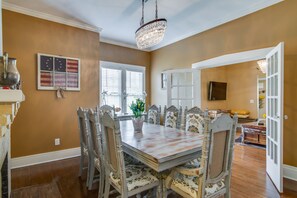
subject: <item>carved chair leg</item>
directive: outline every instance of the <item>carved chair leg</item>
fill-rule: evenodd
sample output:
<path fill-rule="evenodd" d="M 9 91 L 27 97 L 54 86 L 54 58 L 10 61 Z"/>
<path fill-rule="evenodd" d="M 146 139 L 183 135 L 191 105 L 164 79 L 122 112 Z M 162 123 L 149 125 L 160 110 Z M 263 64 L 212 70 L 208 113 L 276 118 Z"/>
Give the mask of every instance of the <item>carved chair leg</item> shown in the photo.
<path fill-rule="evenodd" d="M 98 198 L 102 198 L 103 196 L 103 192 L 104 188 L 103 190 L 104 186 L 104 177 L 105 177 L 103 169 L 102 171 L 101 169 L 100 174 L 99 187 L 98 194 Z"/>
<path fill-rule="evenodd" d="M 92 188 L 93 183 L 94 179 L 95 170 L 94 163 L 90 163 L 89 169 L 90 167 L 89 172 L 89 180 L 88 185 L 89 183 L 88 187 L 88 190 L 91 190 Z"/>
<path fill-rule="evenodd" d="M 82 148 L 81 147 L 81 152 L 80 163 L 79 176 L 80 178 L 82 175 L 84 164 L 84 160 L 85 156 L 84 156 Z"/>
<path fill-rule="evenodd" d="M 109 197 L 110 185 L 109 181 L 107 180 L 109 179 L 107 175 L 105 178 L 106 178 L 105 181 L 105 187 L 104 194 L 104 198 L 108 198 Z"/>
<path fill-rule="evenodd" d="M 89 156 L 86 156 L 86 157 L 88 161 L 87 160 L 88 165 L 87 166 L 87 176 L 86 185 L 88 189 L 90 184 L 91 185 L 93 185 L 89 183 L 90 179 L 90 173 L 91 165 L 90 161 L 91 161 L 89 158 Z"/>

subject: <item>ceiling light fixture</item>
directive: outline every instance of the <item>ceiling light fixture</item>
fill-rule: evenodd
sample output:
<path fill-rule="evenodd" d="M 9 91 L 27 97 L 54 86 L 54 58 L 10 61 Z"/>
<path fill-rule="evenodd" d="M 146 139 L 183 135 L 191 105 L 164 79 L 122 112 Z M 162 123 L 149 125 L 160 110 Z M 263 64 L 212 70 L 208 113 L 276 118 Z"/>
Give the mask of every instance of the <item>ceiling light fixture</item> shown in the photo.
<path fill-rule="evenodd" d="M 145 0 L 142 0 L 142 17 L 140 21 L 140 27 L 136 30 L 135 35 L 137 45 L 139 49 L 143 49 L 151 47 L 160 43 L 163 39 L 167 25 L 167 20 L 164 18 L 159 19 L 158 16 L 158 11 L 157 0 L 156 1 L 156 5 L 155 18 L 156 19 L 144 24 L 144 6 Z"/>
<path fill-rule="evenodd" d="M 268 63 L 267 63 L 266 59 L 262 59 L 262 60 L 257 61 L 257 63 L 262 73 L 266 74 L 267 68 Z"/>

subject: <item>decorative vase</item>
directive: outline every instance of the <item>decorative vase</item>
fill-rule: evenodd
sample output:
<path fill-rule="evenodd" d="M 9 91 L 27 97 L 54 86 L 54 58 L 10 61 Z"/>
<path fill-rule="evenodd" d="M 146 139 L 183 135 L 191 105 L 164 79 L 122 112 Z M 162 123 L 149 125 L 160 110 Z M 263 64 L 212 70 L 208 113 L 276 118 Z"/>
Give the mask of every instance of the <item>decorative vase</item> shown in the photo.
<path fill-rule="evenodd" d="M 135 133 L 136 132 L 141 132 L 142 130 L 144 119 L 142 116 L 137 118 L 132 118 L 133 125 Z"/>
<path fill-rule="evenodd" d="M 11 87 L 15 85 L 19 82 L 20 78 L 20 75 L 17 69 L 16 64 L 16 59 L 12 58 L 8 58 L 8 54 L 6 53 L 0 60 L 0 86 L 9 86 Z"/>

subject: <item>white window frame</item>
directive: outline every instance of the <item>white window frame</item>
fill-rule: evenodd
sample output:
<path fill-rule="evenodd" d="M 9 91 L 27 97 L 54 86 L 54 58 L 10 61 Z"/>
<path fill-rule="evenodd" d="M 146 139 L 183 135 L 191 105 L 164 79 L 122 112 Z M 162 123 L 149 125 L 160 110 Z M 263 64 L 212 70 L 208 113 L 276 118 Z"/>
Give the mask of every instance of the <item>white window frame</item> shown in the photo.
<path fill-rule="evenodd" d="M 128 71 L 141 72 L 143 75 L 143 92 L 147 93 L 146 92 L 145 87 L 146 78 L 145 74 L 146 69 L 144 66 L 132 65 L 127 64 L 119 63 L 104 61 L 100 61 L 100 70 L 99 93 L 100 105 L 104 105 L 102 104 L 103 100 L 101 92 L 102 94 L 102 68 L 110 69 L 114 69 L 121 70 L 121 91 L 122 91 L 120 96 L 121 98 L 122 113 L 127 113 L 126 103 L 127 103 L 126 84 L 126 71 Z M 145 101 L 145 96 L 144 99 Z"/>

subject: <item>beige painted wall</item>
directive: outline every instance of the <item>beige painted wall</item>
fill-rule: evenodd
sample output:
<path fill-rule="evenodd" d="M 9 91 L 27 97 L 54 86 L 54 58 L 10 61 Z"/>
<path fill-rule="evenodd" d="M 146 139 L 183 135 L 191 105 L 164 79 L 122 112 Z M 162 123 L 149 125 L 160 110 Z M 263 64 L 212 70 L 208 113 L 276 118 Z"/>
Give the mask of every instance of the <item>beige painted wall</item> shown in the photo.
<path fill-rule="evenodd" d="M 233 21 L 204 32 L 175 43 L 152 52 L 151 81 L 151 103 L 162 104 L 166 103 L 166 92 L 160 89 L 160 73 L 164 70 L 171 68 L 190 68 L 192 64 L 203 60 L 222 55 L 237 52 L 262 48 L 275 46 L 280 42 L 285 41 L 285 55 L 297 55 L 297 14 L 296 9 L 297 5 L 297 1 L 293 0 L 287 0 L 285 1 L 257 12 Z M 285 65 L 285 76 L 287 83 L 285 83 L 285 112 L 289 117 L 289 119 L 296 119 L 290 122 L 286 121 L 284 133 L 285 138 L 284 147 L 284 163 L 297 167 L 297 144 L 292 142 L 296 137 L 297 120 L 294 116 L 297 112 L 296 108 L 292 108 L 289 112 L 288 106 L 292 106 L 291 101 L 297 101 L 297 96 L 294 94 L 289 94 L 287 90 L 296 90 L 296 84 L 292 83 L 296 80 L 289 76 L 297 73 L 296 67 Z M 289 62 L 286 56 L 285 63 Z"/>
<path fill-rule="evenodd" d="M 145 84 L 147 95 L 146 103 L 150 105 L 150 73 L 151 57 L 149 52 L 146 52 L 138 50 L 125 47 L 123 47 L 102 42 L 100 42 L 100 60 L 105 61 L 135 65 L 144 66 L 146 69 L 146 80 Z"/>
<path fill-rule="evenodd" d="M 12 136 L 11 140 L 12 152 L 12 157 L 17 157 L 71 148 L 79 146 L 79 139 L 76 112 L 77 106 L 90 107 L 94 107 L 98 104 L 99 50 L 99 34 L 56 23 L 47 21 L 5 10 L 3 10 L 3 29 L 4 51 L 7 51 L 11 57 L 17 58 L 17 64 L 23 84 L 23 91 L 26 97 L 26 101 L 22 103 L 20 110 L 12 126 Z M 81 91 L 77 92 L 65 92 L 66 99 L 57 99 L 54 91 L 37 91 L 37 53 L 43 53 L 81 58 Z M 61 146 L 54 146 L 54 138 L 61 138 Z"/>
<path fill-rule="evenodd" d="M 250 111 L 250 118 L 258 118 L 257 97 L 257 77 L 263 74 L 257 69 L 257 65 L 256 60 L 252 62 L 248 62 L 239 64 L 237 64 L 226 66 L 227 77 L 228 87 L 227 97 L 228 105 L 228 109 L 239 110 L 246 110 Z M 250 103 L 250 100 L 254 100 L 254 103 Z"/>
<path fill-rule="evenodd" d="M 202 99 L 202 109 L 216 109 L 239 110 L 246 110 L 250 111 L 250 118 L 258 118 L 257 101 L 257 76 L 263 76 L 262 72 L 257 69 L 257 65 L 256 61 L 243 63 L 236 64 L 220 67 L 207 69 L 203 69 L 201 72 Z M 207 101 L 208 85 L 209 81 L 226 82 L 227 84 L 227 99 L 222 101 Z M 253 104 L 250 103 L 250 100 L 254 100 Z"/>
<path fill-rule="evenodd" d="M 227 82 L 227 76 L 226 67 L 219 67 L 215 68 L 205 69 L 201 71 L 201 104 L 203 109 L 207 109 L 205 108 L 212 109 L 228 109 L 228 105 L 227 100 L 217 101 L 208 101 L 208 95 L 207 97 L 208 91 L 208 87 L 209 81 L 223 82 Z"/>

